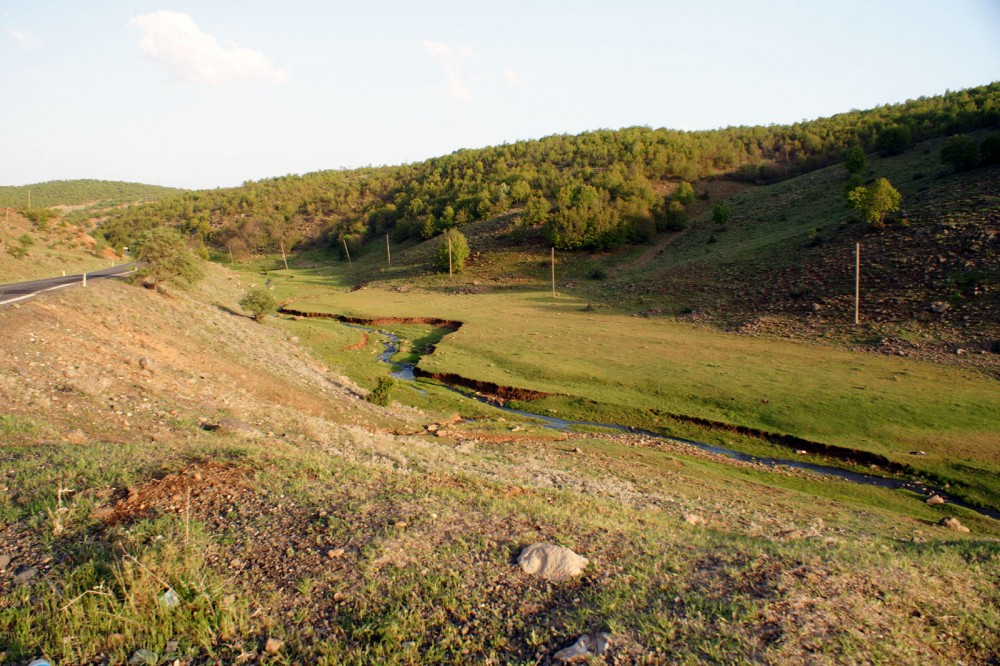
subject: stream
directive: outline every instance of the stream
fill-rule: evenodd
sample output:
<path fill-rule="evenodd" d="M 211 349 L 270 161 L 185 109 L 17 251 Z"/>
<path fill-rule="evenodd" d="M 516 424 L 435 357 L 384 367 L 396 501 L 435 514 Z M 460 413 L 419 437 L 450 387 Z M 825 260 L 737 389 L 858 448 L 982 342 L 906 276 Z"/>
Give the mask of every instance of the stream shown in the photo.
<path fill-rule="evenodd" d="M 501 411 L 539 422 L 543 427 L 564 432 L 570 431 L 575 427 L 592 427 L 648 437 L 664 441 L 679 442 L 709 452 L 745 462 L 755 463 L 770 467 L 782 466 L 799 469 L 864 485 L 897 490 L 907 490 L 925 497 L 935 494 L 952 504 L 1000 521 L 1000 511 L 971 505 L 953 496 L 946 491 L 918 481 L 877 476 L 835 467 L 788 459 L 755 456 L 719 446 L 682 438 L 666 436 L 652 431 L 614 424 L 561 419 L 506 407 L 480 396 L 476 396 L 442 384 L 446 388 L 465 397 L 487 404 Z M 379 334 L 386 337 L 383 352 L 377 357 L 378 361 L 391 365 L 396 369 L 390 374 L 396 380 L 415 382 L 414 368 L 417 364 L 392 362 L 391 358 L 400 350 L 400 337 L 387 331 L 361 325 L 343 323 L 344 326 Z M 417 389 L 422 395 L 426 392 Z"/>

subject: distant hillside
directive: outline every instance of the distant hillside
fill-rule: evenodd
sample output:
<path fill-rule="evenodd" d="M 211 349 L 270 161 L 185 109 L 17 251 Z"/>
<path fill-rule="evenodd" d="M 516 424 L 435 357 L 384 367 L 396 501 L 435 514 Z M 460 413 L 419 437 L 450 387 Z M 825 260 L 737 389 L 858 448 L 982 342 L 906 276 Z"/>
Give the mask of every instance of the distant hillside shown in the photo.
<path fill-rule="evenodd" d="M 744 183 L 761 184 L 777 182 L 842 161 L 847 150 L 858 145 L 867 153 L 896 154 L 914 143 L 1000 124 L 1000 82 L 984 86 L 785 126 L 737 127 L 705 132 L 689 132 L 641 127 L 563 135 L 474 150 L 464 150 L 416 164 L 289 176 L 254 182 L 235 188 L 187 193 L 155 204 L 117 211 L 102 229 L 112 246 L 127 246 L 136 232 L 164 222 L 178 227 L 191 236 L 232 250 L 238 256 L 247 257 L 299 244 L 360 248 L 366 241 L 389 234 L 398 242 L 429 238 L 450 227 L 492 218 L 510 211 L 522 211 L 521 226 L 543 229 L 548 243 L 562 249 L 611 249 L 625 244 L 654 242 L 657 234 L 676 225 L 678 215 L 690 215 L 691 210 L 672 211 L 668 196 L 682 181 L 695 182 L 721 176 Z"/>
<path fill-rule="evenodd" d="M 179 194 L 185 191 L 180 189 L 135 183 L 89 179 L 51 181 L 21 186 L 0 186 L 0 206 L 19 208 L 27 208 L 30 190 L 30 203 L 32 207 L 47 207 L 59 205 L 70 206 L 100 201 L 107 202 L 111 201 L 118 202 L 155 201 L 171 195 Z"/>

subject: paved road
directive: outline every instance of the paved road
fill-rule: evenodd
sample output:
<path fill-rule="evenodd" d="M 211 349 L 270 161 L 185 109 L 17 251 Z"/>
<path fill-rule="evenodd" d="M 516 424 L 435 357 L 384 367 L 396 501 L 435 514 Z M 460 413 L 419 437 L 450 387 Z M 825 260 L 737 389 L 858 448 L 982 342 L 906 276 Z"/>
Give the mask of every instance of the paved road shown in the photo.
<path fill-rule="evenodd" d="M 84 273 L 73 275 L 4 285 L 0 285 L 0 306 L 27 299 L 41 292 L 54 290 L 70 286 L 75 284 L 82 285 Z M 134 264 L 130 263 L 86 273 L 88 284 L 91 280 L 119 276 L 134 271 Z"/>

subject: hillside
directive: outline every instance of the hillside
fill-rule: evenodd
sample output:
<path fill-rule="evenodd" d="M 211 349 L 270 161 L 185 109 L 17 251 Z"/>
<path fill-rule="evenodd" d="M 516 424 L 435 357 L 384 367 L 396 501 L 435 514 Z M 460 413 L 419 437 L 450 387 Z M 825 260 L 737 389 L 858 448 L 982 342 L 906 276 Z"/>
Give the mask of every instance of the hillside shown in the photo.
<path fill-rule="evenodd" d="M 548 241 L 560 249 L 604 250 L 649 241 L 671 224 L 667 195 L 682 182 L 695 183 L 722 175 L 752 184 L 776 182 L 842 161 L 850 148 L 891 153 L 906 149 L 909 144 L 995 126 L 1000 120 L 1000 83 L 784 126 L 736 127 L 699 133 L 639 127 L 556 136 L 455 153 L 409 165 L 293 175 L 248 183 L 240 187 L 187 193 L 152 205 L 119 211 L 102 226 L 108 242 L 116 249 L 129 244 L 139 230 L 164 222 L 179 227 L 193 238 L 233 252 L 240 259 L 299 246 L 359 247 L 389 233 L 396 242 L 427 239 L 452 226 L 459 227 L 524 208 L 524 225 L 544 227 Z"/>
<path fill-rule="evenodd" d="M 0 186 L 0 206 L 4 206 L 21 209 L 28 207 L 30 194 L 30 207 L 45 208 L 56 206 L 75 206 L 97 202 L 114 203 L 132 203 L 142 201 L 153 201 L 184 192 L 180 189 L 135 183 L 89 179 L 51 181 L 20 186 Z"/>
<path fill-rule="evenodd" d="M 558 663 L 554 656 L 584 634 L 606 634 L 605 663 L 694 663 L 937 662 L 990 663 L 999 650 L 997 522 L 950 504 L 931 506 L 919 495 L 820 478 L 812 473 L 745 462 L 643 434 L 551 431 L 430 384 L 397 387 L 394 397 L 428 401 L 428 407 L 370 405 L 341 368 L 369 368 L 382 345 L 373 335 L 330 322 L 273 318 L 263 326 L 240 314 L 235 304 L 250 279 L 210 266 L 209 277 L 192 291 L 162 294 L 111 281 L 50 294 L 0 311 L 7 342 L 0 366 L 0 662 L 21 663 L 42 654 L 60 664 L 179 660 L 183 663 Z M 561 543 L 590 560 L 583 574 L 560 582 L 534 578 L 517 565 L 518 554 L 535 542 Z M 959 517 L 972 534 L 935 526 L 943 516 Z"/>
<path fill-rule="evenodd" d="M 31 220 L 14 210 L 0 208 L 0 283 L 10 283 L 57 276 L 64 272 L 69 275 L 106 267 L 123 259 L 102 241 L 90 235 L 93 231 L 93 224 L 75 223 L 57 215 Z M 35 213 L 45 209 L 33 209 Z"/>

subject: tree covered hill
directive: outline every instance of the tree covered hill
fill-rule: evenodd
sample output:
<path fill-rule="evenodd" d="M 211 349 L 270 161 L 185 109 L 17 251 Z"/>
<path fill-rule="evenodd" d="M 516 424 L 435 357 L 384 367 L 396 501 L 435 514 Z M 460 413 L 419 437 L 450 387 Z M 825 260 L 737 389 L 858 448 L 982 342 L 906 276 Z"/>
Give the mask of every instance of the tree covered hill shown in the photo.
<path fill-rule="evenodd" d="M 454 153 L 415 164 L 292 175 L 246 183 L 242 187 L 182 193 L 145 206 L 116 211 L 103 225 L 103 232 L 112 246 L 127 246 L 137 232 L 163 223 L 174 225 L 196 240 L 208 242 L 246 256 L 304 244 L 359 247 L 368 240 L 389 233 L 398 241 L 432 237 L 446 229 L 522 209 L 519 225 L 544 228 L 547 241 L 560 249 L 606 249 L 632 242 L 651 242 L 657 233 L 684 224 L 684 203 L 671 196 L 679 183 L 722 177 L 758 184 L 776 182 L 842 161 L 846 152 L 855 147 L 887 155 L 903 151 L 912 143 L 1000 124 L 1000 82 L 984 86 L 790 125 L 741 127 L 695 132 L 639 127 L 556 136 Z"/>
<path fill-rule="evenodd" d="M 86 203 L 115 201 L 120 202 L 153 201 L 184 192 L 180 189 L 135 183 L 89 179 L 51 181 L 21 186 L 0 186 L 0 205 L 22 209 L 28 207 L 29 193 L 31 207 L 47 207 L 59 205 L 77 205 Z"/>

